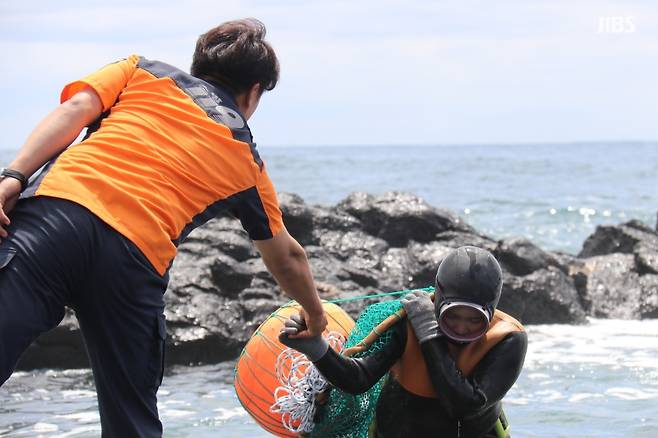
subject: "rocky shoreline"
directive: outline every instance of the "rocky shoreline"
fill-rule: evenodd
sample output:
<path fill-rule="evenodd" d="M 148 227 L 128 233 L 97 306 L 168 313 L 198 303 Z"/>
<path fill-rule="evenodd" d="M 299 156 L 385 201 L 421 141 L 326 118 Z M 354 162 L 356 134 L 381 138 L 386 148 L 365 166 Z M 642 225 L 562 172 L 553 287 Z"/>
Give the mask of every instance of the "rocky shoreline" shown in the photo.
<path fill-rule="evenodd" d="M 658 230 L 634 220 L 615 226 L 600 226 L 586 240 L 578 256 L 545 251 L 523 238 L 493 239 L 480 233 L 452 212 L 432 207 L 413 194 L 393 192 L 377 196 L 356 192 L 334 206 L 307 205 L 298 195 L 279 194 L 286 227 L 305 248 L 321 295 L 326 300 L 355 297 L 432 285 L 438 263 L 453 248 L 468 244 L 486 248 L 495 254 L 504 269 L 503 295 L 499 307 L 527 324 L 565 323 L 583 324 L 587 317 L 631 319 L 658 318 Z M 182 246 L 170 272 L 171 281 L 165 297 L 168 336 L 166 357 L 169 364 L 210 363 L 234 359 L 260 322 L 287 300 L 267 271 L 238 221 L 226 215 L 218 218 L 193 232 Z M 89 367 L 74 313 L 68 310 L 59 327 L 43 335 L 25 352 L 18 369 Z M 371 300 L 365 299 L 341 304 L 354 318 Z"/>

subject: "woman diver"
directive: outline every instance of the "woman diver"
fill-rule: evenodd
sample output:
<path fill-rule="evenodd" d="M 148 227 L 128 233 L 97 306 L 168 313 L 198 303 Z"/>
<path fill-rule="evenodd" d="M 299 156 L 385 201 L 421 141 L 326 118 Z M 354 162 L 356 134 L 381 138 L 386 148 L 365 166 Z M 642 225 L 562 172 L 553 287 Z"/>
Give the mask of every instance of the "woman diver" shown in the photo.
<path fill-rule="evenodd" d="M 298 314 L 286 321 L 279 338 L 282 343 L 305 354 L 327 381 L 340 390 L 353 394 L 364 393 L 388 373 L 377 404 L 375 418 L 371 427 L 371 436 L 378 438 L 401 437 L 443 437 L 494 438 L 510 436 L 501 401 L 521 373 L 527 347 L 527 337 L 522 325 L 514 318 L 496 309 L 502 291 L 502 270 L 491 253 L 478 247 L 464 246 L 451 251 L 440 264 L 436 277 L 434 303 L 426 292 L 414 292 L 403 297 L 401 301 L 408 318 L 393 325 L 391 339 L 382 349 L 366 357 L 350 358 L 336 353 L 321 336 L 306 338 L 293 337 L 305 328 L 305 321 Z"/>

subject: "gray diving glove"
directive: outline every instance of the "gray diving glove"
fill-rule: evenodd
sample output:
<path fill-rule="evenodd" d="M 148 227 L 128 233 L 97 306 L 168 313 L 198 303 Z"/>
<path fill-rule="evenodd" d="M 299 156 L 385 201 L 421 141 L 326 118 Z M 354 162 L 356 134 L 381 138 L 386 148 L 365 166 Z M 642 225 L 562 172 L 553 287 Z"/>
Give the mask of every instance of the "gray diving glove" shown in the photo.
<path fill-rule="evenodd" d="M 426 293 L 421 291 L 417 291 L 406 295 L 400 300 L 407 314 L 409 320 L 420 343 L 440 336 L 438 322 L 436 317 L 434 304 L 431 300 L 430 296 Z"/>
<path fill-rule="evenodd" d="M 314 362 L 322 358 L 329 348 L 327 341 L 321 336 L 306 337 L 298 338 L 291 338 L 290 335 L 295 335 L 306 329 L 306 324 L 300 314 L 295 314 L 285 321 L 284 326 L 281 330 L 279 336 L 279 341 L 283 344 L 300 352 L 306 355 L 310 361 Z"/>

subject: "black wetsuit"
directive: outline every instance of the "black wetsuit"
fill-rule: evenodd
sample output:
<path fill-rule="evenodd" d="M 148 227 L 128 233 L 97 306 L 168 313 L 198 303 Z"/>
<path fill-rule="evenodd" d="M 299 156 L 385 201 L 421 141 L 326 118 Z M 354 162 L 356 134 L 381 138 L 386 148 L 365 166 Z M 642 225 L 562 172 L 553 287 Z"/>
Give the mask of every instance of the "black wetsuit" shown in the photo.
<path fill-rule="evenodd" d="M 527 347 L 527 337 L 525 332 L 513 332 L 489 351 L 477 365 L 468 378 L 463 377 L 449 354 L 446 337 L 435 338 L 421 344 L 429 375 L 437 393 L 437 398 L 426 398 L 408 392 L 390 374 L 381 392 L 376 411 L 376 438 L 438 437 L 487 438 L 497 436 L 493 428 L 501 410 L 501 400 L 519 376 Z M 348 393 L 357 394 L 365 392 L 387 373 L 403 354 L 406 345 L 407 331 L 406 321 L 401 321 L 391 328 L 393 336 L 383 349 L 369 356 L 361 358 L 347 358 L 336 353 L 331 349 L 314 364 L 332 385 Z"/>

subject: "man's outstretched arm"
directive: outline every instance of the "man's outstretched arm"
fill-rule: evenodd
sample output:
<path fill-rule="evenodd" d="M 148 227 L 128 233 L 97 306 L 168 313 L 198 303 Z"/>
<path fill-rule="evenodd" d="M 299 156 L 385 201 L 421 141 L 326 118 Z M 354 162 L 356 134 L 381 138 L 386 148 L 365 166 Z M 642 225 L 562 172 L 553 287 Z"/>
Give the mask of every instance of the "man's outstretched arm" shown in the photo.
<path fill-rule="evenodd" d="M 271 239 L 253 241 L 260 253 L 266 266 L 284 292 L 299 303 L 303 308 L 307 329 L 296 336 L 315 336 L 321 334 L 327 325 L 327 321 L 313 278 L 305 252 L 301 245 L 284 229 Z"/>
<path fill-rule="evenodd" d="M 90 88 L 85 88 L 74 95 L 68 100 L 57 107 L 40 122 L 31 133 L 13 161 L 8 167 L 19 171 L 28 177 L 41 167 L 45 162 L 70 145 L 75 140 L 82 130 L 101 115 L 102 109 L 102 103 L 98 95 Z"/>
<path fill-rule="evenodd" d="M 29 178 L 38 169 L 50 159 L 70 145 L 77 137 L 83 129 L 100 116 L 102 109 L 102 103 L 98 95 L 90 88 L 85 88 L 60 105 L 42 120 L 33 130 L 13 161 L 7 167 L 17 171 Z M 11 210 L 20 192 L 21 186 L 19 180 L 12 178 L 3 178 L 0 182 L 0 225 L 8 225 L 9 220 L 6 214 Z M 5 238 L 7 234 L 6 230 L 0 226 L 0 237 Z"/>

